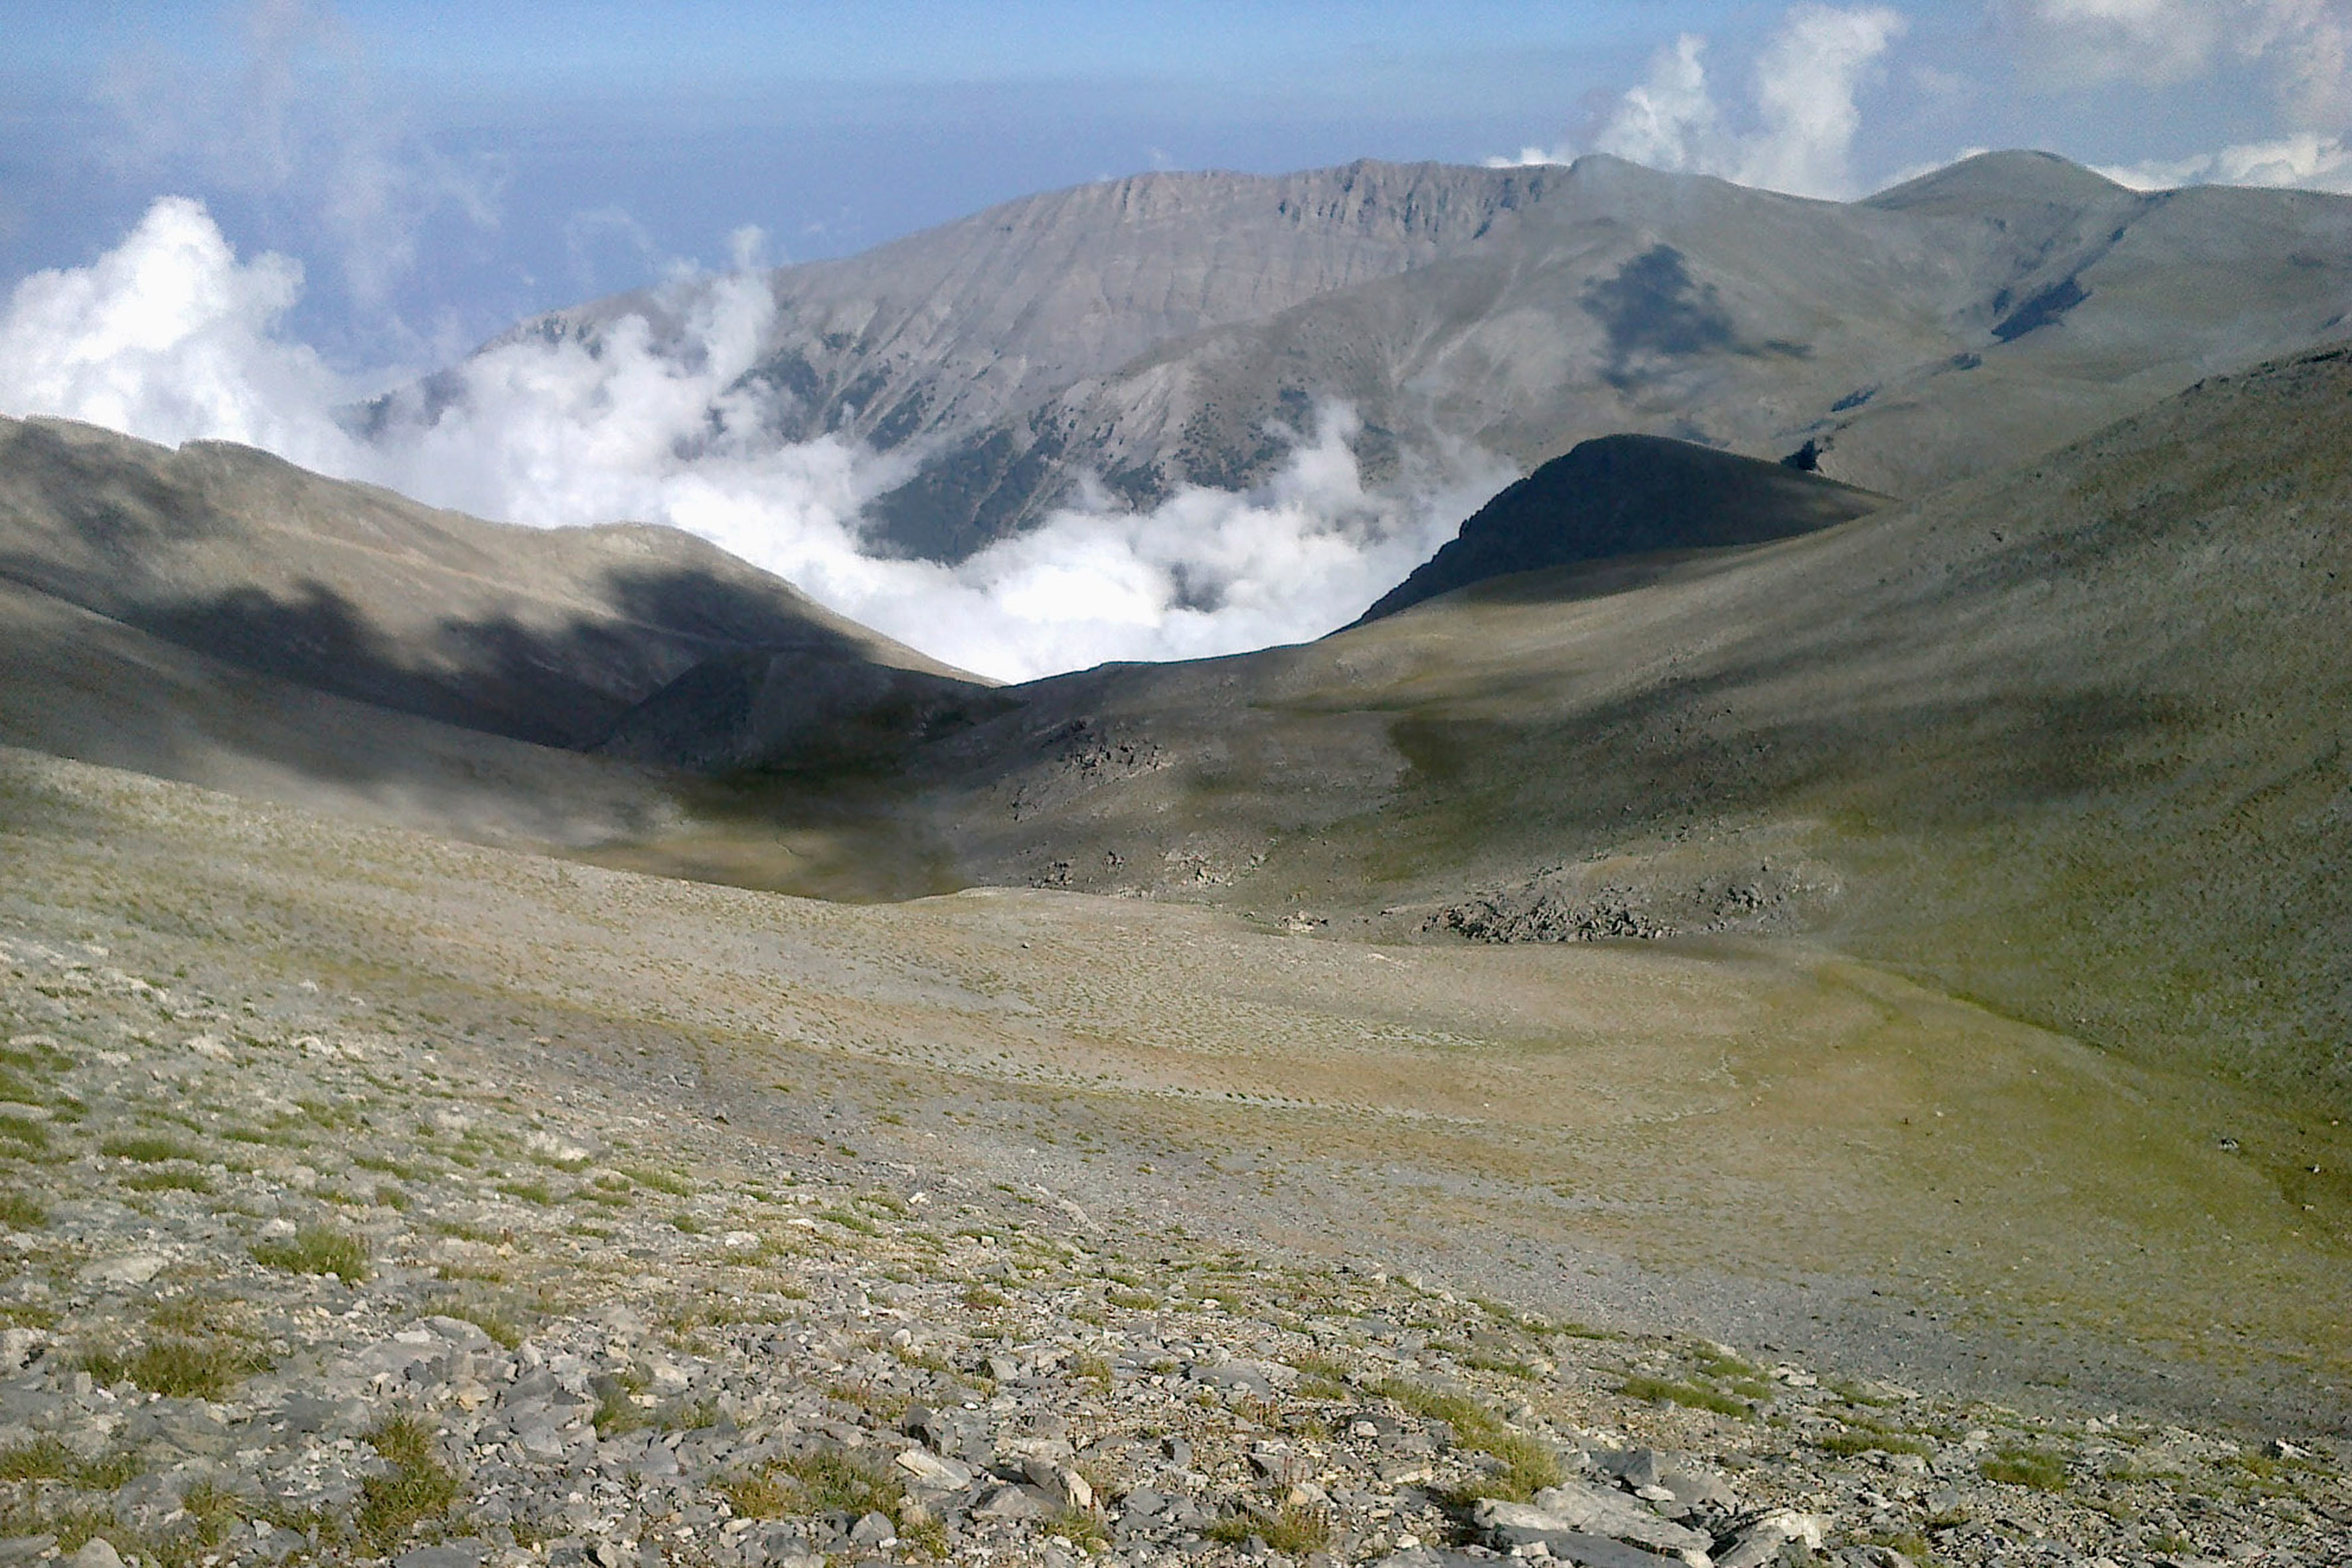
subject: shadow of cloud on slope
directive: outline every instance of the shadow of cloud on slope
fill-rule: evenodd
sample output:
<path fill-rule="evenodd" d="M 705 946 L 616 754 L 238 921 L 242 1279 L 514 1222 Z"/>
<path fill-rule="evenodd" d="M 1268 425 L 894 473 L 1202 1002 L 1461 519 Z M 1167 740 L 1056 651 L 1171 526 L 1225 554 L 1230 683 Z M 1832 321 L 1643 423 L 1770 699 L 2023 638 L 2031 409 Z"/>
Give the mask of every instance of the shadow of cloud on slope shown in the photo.
<path fill-rule="evenodd" d="M 0 743 L 217 790 L 477 841 L 577 846 L 653 830 L 675 815 L 661 780 L 641 769 L 625 769 L 361 702 L 186 648 L 49 595 L 0 580 Z"/>
<path fill-rule="evenodd" d="M 610 618 L 577 614 L 536 624 L 509 613 L 477 618 L 449 617 L 414 634 L 387 631 L 344 592 L 310 577 L 283 597 L 249 585 L 199 598 L 131 596 L 131 602 L 87 604 L 85 595 L 46 581 L 38 563 L 0 562 L 2 574 L 180 646 L 261 674 L 373 705 L 534 744 L 583 751 L 605 738 L 626 711 L 704 660 L 751 649 L 848 663 L 870 662 L 857 641 L 831 626 L 780 613 L 774 599 L 749 585 L 690 569 L 620 569 L 606 574 Z"/>
<path fill-rule="evenodd" d="M 1604 378 L 1622 390 L 1641 378 L 1661 360 L 1680 358 L 1736 345 L 1737 330 L 1713 286 L 1694 281 L 1681 251 L 1662 243 L 1628 261 L 1614 276 L 1589 284 L 1580 299 L 1585 310 L 1603 327 L 1609 341 L 1610 363 Z"/>

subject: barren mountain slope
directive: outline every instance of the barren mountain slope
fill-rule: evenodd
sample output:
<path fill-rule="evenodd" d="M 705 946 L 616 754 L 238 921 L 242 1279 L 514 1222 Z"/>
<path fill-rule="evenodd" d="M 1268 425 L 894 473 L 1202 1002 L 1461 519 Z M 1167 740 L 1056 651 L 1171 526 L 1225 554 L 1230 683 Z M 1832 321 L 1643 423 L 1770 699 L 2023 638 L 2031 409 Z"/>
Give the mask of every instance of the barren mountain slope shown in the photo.
<path fill-rule="evenodd" d="M 1109 668 L 1020 688 L 1021 710 L 919 751 L 910 764 L 932 790 L 919 829 L 946 836 L 966 879 L 1197 896 L 1276 916 L 1346 919 L 1402 935 L 1427 926 L 1500 940 L 1721 929 L 1804 931 L 2146 1059 L 2195 1059 L 2352 1096 L 2346 813 L 2352 808 L 2342 716 L 2352 710 L 2352 357 L 2336 349 L 2208 384 L 2044 460 L 1807 537 L 1662 565 L 1637 562 L 1499 580 L 1305 647 L 1185 666 Z"/>
<path fill-rule="evenodd" d="M 1585 438 L 1625 431 L 1677 436 L 1771 459 L 1809 449 L 1832 477 L 1906 498 L 2047 449 L 2207 375 L 2302 347 L 2340 330 L 2352 301 L 2352 200 L 2311 193 L 2201 188 L 2142 195 L 2047 154 L 1988 153 L 1859 204 L 1804 201 L 1592 155 L 1566 169 L 1495 170 L 1368 163 L 1282 177 L 1152 174 L 1033 197 L 854 257 L 776 272 L 777 314 L 746 385 L 765 393 L 775 440 L 840 431 L 883 447 L 921 442 L 924 467 L 879 508 L 880 535 L 909 553 L 954 560 L 1035 521 L 1089 474 L 1129 502 L 1148 506 L 1185 483 L 1243 489 L 1267 477 L 1325 403 L 1346 402 L 1362 417 L 1355 450 L 1375 481 L 1392 481 L 1470 443 L 1530 469 Z M 604 300 L 517 330 L 594 342 L 617 316 L 641 312 L 680 351 L 693 295 Z M 460 384 L 449 377 L 377 411 L 385 419 L 431 417 Z"/>
<path fill-rule="evenodd" d="M 537 743 L 579 747 L 602 739 L 625 710 L 698 663 L 739 649 L 781 650 L 812 659 L 953 676 L 941 666 L 824 609 L 786 584 L 678 531 L 630 525 L 546 531 L 488 522 L 423 506 L 380 489 L 329 479 L 258 451 L 220 443 L 191 443 L 176 451 L 68 421 L 0 419 L 0 576 L 229 663 L 382 707 Z"/>
<path fill-rule="evenodd" d="M 653 770 L 624 766 L 341 697 L 185 647 L 39 591 L 0 578 L 0 740 L 16 745 L 267 800 L 479 841 L 578 847 L 659 837 L 683 821 L 677 781 Z"/>
<path fill-rule="evenodd" d="M 1013 889 L 860 908 L 635 876 L 368 827 L 0 749 L 0 1027 L 43 1032 L 117 1087 L 83 1103 L 43 1089 L 44 1132 L 0 1123 L 0 1184 L 52 1195 L 61 1224 L 8 1243 L 33 1262 L 22 1287 L 86 1302 L 119 1223 L 205 1290 L 265 1290 L 244 1248 L 269 1217 L 366 1227 L 394 1287 L 430 1287 L 415 1257 L 499 1271 L 526 1322 L 562 1310 L 535 1287 L 604 1279 L 643 1301 L 683 1268 L 721 1292 L 755 1289 L 756 1271 L 911 1228 L 968 1191 L 1013 1194 L 1000 1262 L 1066 1215 L 1096 1259 L 1232 1242 L 1320 1274 L 1343 1259 L 1621 1330 L 1669 1328 L 2027 1409 L 2143 1407 L 2197 1423 L 2226 1407 L 2297 1438 L 2344 1427 L 2352 1357 L 2342 1336 L 2352 1194 L 2341 1183 L 2293 1191 L 2287 1172 L 2352 1164 L 2352 1134 L 2312 1121 L 2309 1108 L 2128 1063 L 1803 943 L 1721 940 L 1589 946 L 1405 946 L 1290 936 L 1202 909 Z M 719 1140 L 768 1169 L 756 1211 L 658 1176 L 595 1181 L 566 1147 L 629 1144 L 629 1170 L 671 1170 Z M 1709 1445 L 1778 1444 L 1785 1429 L 1712 1379 L 1682 1384 Z M 1087 1342 L 1115 1360 L 1169 1308 L 1094 1298 Z M 478 1065 L 500 1086 L 504 1109 L 404 1103 L 383 1074 L 426 1091 Z M 1278 1277 L 1244 1258 L 1221 1303 L 1242 1333 Z M 130 1176 L 178 1173 L 163 1219 L 118 1220 Z M 918 1335 L 1004 1310 L 978 1291 L 911 1316 Z M 908 1260 L 922 1279 L 971 1253 L 961 1239 Z M 1941 1506 L 1882 1468 L 1874 1484 L 1933 1513 Z M 2073 1508 L 2121 1500 L 2095 1468 Z M 1024 1388 L 1025 1374 L 992 1370 L 983 1402 Z M 836 1184 L 898 1194 L 835 1208 Z M 1549 1379 L 1530 1367 L 1520 1396 L 1549 1405 Z M 1031 1282 L 1026 1266 L 995 1276 L 1006 1295 Z"/>
<path fill-rule="evenodd" d="M 1866 204 L 1812 203 L 1588 157 L 1492 243 L 1399 277 L 1324 295 L 1275 317 L 1169 343 L 985 440 L 1073 441 L 1073 455 L 1145 500 L 1178 480 L 1232 486 L 1261 479 L 1282 450 L 1270 427 L 1302 427 L 1315 400 L 1343 399 L 1367 422 L 1359 453 L 1384 478 L 1405 452 L 1428 456 L 1465 439 L 1530 468 L 1580 440 L 1623 430 L 1677 436 L 1772 458 L 1805 451 L 1834 478 L 1909 498 L 2086 433 L 2203 375 L 2303 346 L 2340 329 L 2352 304 L 2352 201 L 2306 194 L 2197 189 L 2144 196 L 2038 154 L 1981 158 Z"/>

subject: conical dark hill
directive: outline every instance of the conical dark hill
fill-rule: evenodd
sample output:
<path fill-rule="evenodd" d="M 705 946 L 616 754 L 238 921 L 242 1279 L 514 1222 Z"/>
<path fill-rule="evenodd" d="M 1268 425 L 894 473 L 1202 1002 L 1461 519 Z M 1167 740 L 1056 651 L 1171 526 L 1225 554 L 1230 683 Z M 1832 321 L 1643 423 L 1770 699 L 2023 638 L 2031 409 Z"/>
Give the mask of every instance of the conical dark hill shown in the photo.
<path fill-rule="evenodd" d="M 1888 503 L 1886 498 L 1791 468 L 1666 437 L 1617 434 L 1584 442 L 1499 493 L 1465 523 L 1456 537 L 1372 606 L 1358 624 L 1378 619 L 1436 595 L 1493 577 L 1626 555 L 1755 543 L 1809 532 L 1861 516 Z"/>

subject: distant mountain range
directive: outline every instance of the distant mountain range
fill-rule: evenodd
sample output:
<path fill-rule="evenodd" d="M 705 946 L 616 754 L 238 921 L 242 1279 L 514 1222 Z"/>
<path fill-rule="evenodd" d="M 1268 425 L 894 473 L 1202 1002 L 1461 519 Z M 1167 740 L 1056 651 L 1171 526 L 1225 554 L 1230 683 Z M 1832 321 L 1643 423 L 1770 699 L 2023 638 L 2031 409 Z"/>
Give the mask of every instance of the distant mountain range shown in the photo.
<path fill-rule="evenodd" d="M 1645 432 L 1800 464 L 1867 489 L 1909 498 L 2079 436 L 2201 376 L 2296 348 L 2343 329 L 2352 307 L 2352 199 L 2304 192 L 2204 187 L 2142 195 L 2047 154 L 1984 154 L 1855 204 L 1801 200 L 1590 155 L 1571 166 L 1507 170 L 1366 163 L 1291 175 L 1147 174 L 1026 198 L 854 257 L 773 272 L 777 316 L 745 384 L 766 394 L 776 442 L 835 432 L 923 455 L 914 476 L 877 506 L 876 538 L 906 554 L 951 561 L 1033 524 L 1089 477 L 1124 502 L 1147 507 L 1184 484 L 1243 489 L 1268 477 L 1324 401 L 1349 403 L 1363 421 L 1353 448 L 1376 483 L 1471 443 L 1528 471 L 1593 436 Z M 677 343 L 682 300 L 633 294 L 525 323 L 517 333 L 596 342 L 618 317 L 638 312 Z M 382 420 L 432 418 L 457 389 L 449 378 L 377 409 Z"/>

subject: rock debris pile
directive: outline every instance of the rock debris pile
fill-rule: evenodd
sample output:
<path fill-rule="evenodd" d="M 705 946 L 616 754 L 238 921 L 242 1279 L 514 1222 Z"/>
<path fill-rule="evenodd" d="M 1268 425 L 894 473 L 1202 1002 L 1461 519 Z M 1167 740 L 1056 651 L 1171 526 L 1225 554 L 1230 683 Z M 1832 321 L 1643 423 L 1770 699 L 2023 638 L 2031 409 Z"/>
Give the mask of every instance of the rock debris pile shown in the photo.
<path fill-rule="evenodd" d="M 1370 1268 L 1314 1266 L 1226 1249 L 1171 1226 L 1108 1233 L 1050 1193 L 829 1150 L 791 1152 L 684 1103 L 619 1094 L 551 1041 L 412 1030 L 331 984 L 238 994 L 56 936 L 0 934 L 0 1566 L 197 1568 L 387 1560 L 405 1568 L 953 1563 L 1381 1562 L 1402 1567 L 1515 1559 L 1623 1568 L 2240 1562 L 2319 1566 L 2352 1559 L 2345 1447 L 2319 1437 L 2193 1430 L 2107 1411 L 2028 1415 L 1831 1373 L 1687 1338 L 1623 1334 L 1551 1321 Z"/>

